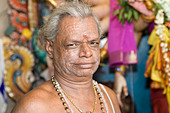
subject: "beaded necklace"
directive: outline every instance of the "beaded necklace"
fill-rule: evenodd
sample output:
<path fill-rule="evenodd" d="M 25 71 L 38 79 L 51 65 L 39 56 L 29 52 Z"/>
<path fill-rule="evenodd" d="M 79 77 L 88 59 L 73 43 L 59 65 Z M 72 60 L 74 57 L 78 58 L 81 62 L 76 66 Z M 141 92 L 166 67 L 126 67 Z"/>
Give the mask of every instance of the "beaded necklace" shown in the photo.
<path fill-rule="evenodd" d="M 78 111 L 81 113 L 94 113 L 96 108 L 97 100 L 96 102 L 97 95 L 98 95 L 101 107 L 102 113 L 105 113 L 104 104 L 106 104 L 105 101 L 104 96 L 103 98 L 102 93 L 98 86 L 98 83 L 95 81 L 93 81 L 93 85 L 95 94 L 96 95 L 95 98 L 95 106 L 93 110 L 93 112 L 88 112 L 90 111 L 86 112 L 82 112 L 82 110 L 80 110 L 74 103 L 71 99 L 60 86 L 58 82 L 57 81 L 53 75 L 51 79 L 52 83 L 56 89 L 57 92 L 59 96 L 61 101 L 62 101 L 64 107 L 67 113 L 72 113 L 70 112 L 74 113 L 72 109 L 71 108 L 71 107 L 67 101 L 68 100 L 64 97 L 66 96 L 70 101 L 76 108 L 76 109 L 78 108 Z"/>
<path fill-rule="evenodd" d="M 66 96 L 70 101 L 76 108 L 80 113 L 94 113 L 96 109 L 97 101 L 97 94 L 95 88 L 93 87 L 94 88 L 95 98 L 95 102 L 93 112 L 87 111 L 89 112 L 83 112 L 73 101 L 70 97 L 70 96 L 67 95 L 65 91 L 61 88 L 61 89 Z"/>
<path fill-rule="evenodd" d="M 97 82 L 98 81 L 93 80 L 93 84 L 95 84 L 98 90 L 97 93 L 97 95 L 99 95 L 99 100 L 102 99 L 106 109 L 106 113 L 108 113 L 109 109 L 108 111 L 108 107 L 102 92 Z M 99 94 L 99 93 L 100 93 L 101 94 Z"/>

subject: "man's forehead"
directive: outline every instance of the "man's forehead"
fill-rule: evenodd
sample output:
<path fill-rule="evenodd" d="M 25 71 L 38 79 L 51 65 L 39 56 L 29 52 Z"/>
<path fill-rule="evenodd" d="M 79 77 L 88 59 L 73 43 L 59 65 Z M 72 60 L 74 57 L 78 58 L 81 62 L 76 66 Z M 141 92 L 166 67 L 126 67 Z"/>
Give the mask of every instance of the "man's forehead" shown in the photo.
<path fill-rule="evenodd" d="M 78 17 L 66 16 L 61 19 L 63 20 L 61 20 L 59 25 L 61 26 L 59 27 L 66 27 L 72 25 L 70 26 L 74 27 L 74 25 L 78 25 L 83 22 L 84 23 L 88 24 L 92 24 L 96 25 L 97 28 L 97 24 L 95 20 L 92 16 L 82 17 Z"/>
<path fill-rule="evenodd" d="M 59 34 L 61 33 L 63 35 L 72 35 L 84 33 L 82 35 L 82 37 L 87 38 L 88 38 L 88 36 L 89 34 L 98 35 L 98 27 L 96 21 L 92 18 L 94 17 L 88 17 L 84 18 L 78 17 L 72 17 L 68 16 L 63 18 L 59 27 Z"/>

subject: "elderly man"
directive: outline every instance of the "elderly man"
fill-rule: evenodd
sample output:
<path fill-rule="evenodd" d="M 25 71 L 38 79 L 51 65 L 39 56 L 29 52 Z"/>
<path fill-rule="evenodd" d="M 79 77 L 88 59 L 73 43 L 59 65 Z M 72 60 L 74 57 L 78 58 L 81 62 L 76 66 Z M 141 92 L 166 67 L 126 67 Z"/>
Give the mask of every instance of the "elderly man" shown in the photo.
<path fill-rule="evenodd" d="M 107 87 L 97 83 L 92 78 L 94 73 L 97 69 L 100 61 L 100 50 L 99 46 L 100 42 L 101 30 L 99 23 L 95 16 L 93 15 L 88 6 L 82 3 L 75 2 L 71 2 L 59 7 L 52 13 L 47 22 L 41 30 L 40 36 L 42 44 L 44 45 L 47 52 L 49 56 L 53 61 L 54 67 L 54 75 L 51 80 L 44 83 L 33 90 L 27 94 L 21 99 L 17 103 L 12 112 L 13 113 L 66 113 L 64 112 L 71 113 L 120 113 L 119 107 L 116 96 L 112 90 Z"/>

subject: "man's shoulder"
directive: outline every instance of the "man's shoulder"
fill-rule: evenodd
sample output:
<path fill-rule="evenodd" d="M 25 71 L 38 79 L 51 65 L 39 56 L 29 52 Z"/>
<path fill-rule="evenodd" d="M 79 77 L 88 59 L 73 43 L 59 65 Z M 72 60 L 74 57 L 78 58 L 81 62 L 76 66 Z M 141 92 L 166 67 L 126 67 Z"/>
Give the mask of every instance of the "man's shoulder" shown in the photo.
<path fill-rule="evenodd" d="M 117 97 L 114 91 L 112 91 L 114 90 L 105 85 L 101 84 L 101 87 L 102 91 L 105 96 L 105 97 L 110 98 L 113 102 L 117 101 Z M 102 89 L 102 87 L 103 87 L 103 88 Z"/>
<path fill-rule="evenodd" d="M 41 101 L 45 101 L 47 98 L 48 100 L 51 95 L 52 97 L 52 90 L 54 89 L 51 84 L 48 83 L 50 82 L 46 82 L 42 84 L 26 94 L 25 94 L 21 100 L 24 99 L 22 100 L 29 101 L 39 101 L 37 100 Z"/>
<path fill-rule="evenodd" d="M 115 92 L 111 89 L 110 88 L 102 84 L 101 88 L 103 86 L 104 88 L 102 88 L 102 91 L 104 93 L 104 97 L 108 98 L 106 99 L 107 101 L 105 102 L 110 103 L 109 97 L 111 99 L 113 106 L 116 113 L 120 113 L 119 104 L 118 104 L 117 96 L 116 96 Z M 112 105 L 110 104 L 110 105 Z M 111 107 L 111 106 L 110 107 Z"/>
<path fill-rule="evenodd" d="M 106 92 L 104 91 L 104 92 L 110 94 L 108 95 L 116 96 L 115 92 L 112 90 L 114 89 L 112 89 L 107 86 L 103 84 L 101 84 L 104 88 L 105 89 L 101 88 L 103 89 L 101 90 L 106 90 Z"/>
<path fill-rule="evenodd" d="M 24 110 L 24 113 L 31 113 L 31 112 L 33 113 L 38 111 L 39 110 L 45 112 L 47 109 L 47 107 L 52 101 L 56 96 L 54 95 L 56 94 L 51 91 L 51 89 L 54 87 L 49 87 L 48 82 L 45 83 L 39 86 L 23 96 L 16 104 L 14 108 L 12 113 L 23 113 Z M 54 91 L 55 93 L 55 90 Z"/>

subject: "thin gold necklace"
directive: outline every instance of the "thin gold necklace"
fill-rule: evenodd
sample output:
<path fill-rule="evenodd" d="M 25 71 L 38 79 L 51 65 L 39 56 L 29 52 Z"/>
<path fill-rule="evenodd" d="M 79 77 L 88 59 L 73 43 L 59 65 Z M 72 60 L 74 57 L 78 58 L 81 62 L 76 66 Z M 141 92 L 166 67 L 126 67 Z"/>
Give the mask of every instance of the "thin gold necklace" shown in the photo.
<path fill-rule="evenodd" d="M 56 89 L 57 92 L 59 96 L 61 101 L 62 101 L 64 107 L 67 113 L 71 113 L 72 112 L 73 113 L 73 111 L 69 105 L 69 103 L 67 103 L 67 101 L 65 97 L 64 98 L 64 94 L 68 96 L 64 91 L 60 86 L 60 85 L 55 78 L 53 74 L 53 76 L 51 78 L 52 83 Z M 105 103 L 106 104 L 104 100 L 103 102 L 104 98 L 102 96 L 102 92 L 100 91 L 100 87 L 98 90 L 98 83 L 95 81 L 93 81 L 93 86 L 95 94 L 95 105 L 93 110 L 93 113 L 94 113 L 96 109 L 97 101 L 96 99 L 98 95 L 99 97 L 99 99 L 101 107 L 102 113 L 105 113 L 104 104 Z M 85 112 L 88 113 L 92 113 L 92 112 Z M 76 105 L 72 103 L 74 106 Z M 66 98 L 70 99 L 68 97 Z M 81 111 L 80 109 L 79 113 Z M 82 111 L 81 113 L 83 113 Z"/>
<path fill-rule="evenodd" d="M 94 113 L 96 109 L 97 103 L 97 95 L 96 90 L 94 86 L 93 84 L 93 86 L 95 97 L 95 101 L 94 105 L 93 112 L 88 111 L 86 112 L 82 111 L 73 101 L 67 93 L 61 88 L 61 89 L 65 95 L 75 107 L 80 113 Z"/>

